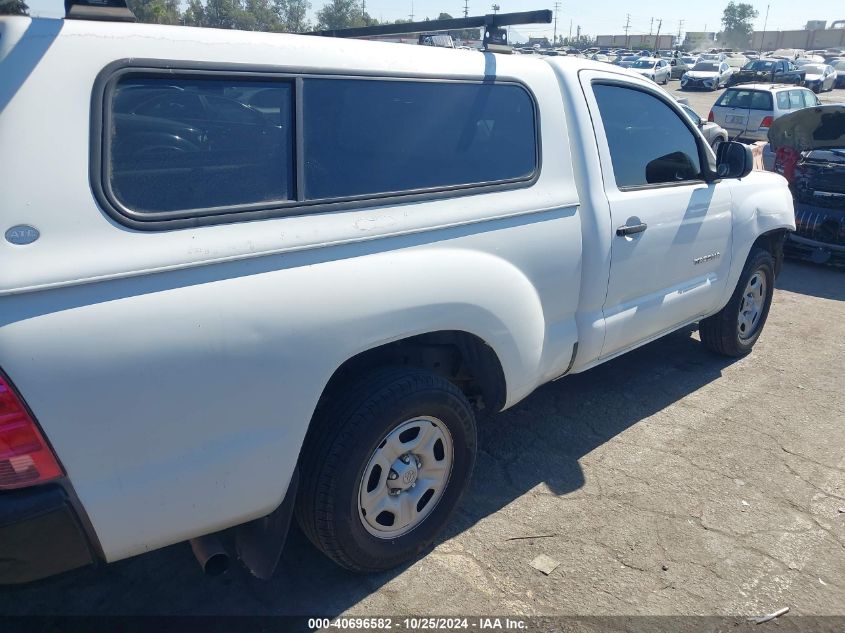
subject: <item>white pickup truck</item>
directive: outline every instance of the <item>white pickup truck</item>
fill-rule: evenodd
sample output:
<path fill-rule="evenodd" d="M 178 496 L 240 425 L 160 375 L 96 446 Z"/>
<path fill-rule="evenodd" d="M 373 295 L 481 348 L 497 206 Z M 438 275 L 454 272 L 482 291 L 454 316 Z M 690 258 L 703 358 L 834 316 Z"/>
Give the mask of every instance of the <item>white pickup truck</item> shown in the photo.
<path fill-rule="evenodd" d="M 96 21 L 0 17 L 0 533 L 0 583 L 24 582 L 94 562 L 111 562 L 188 539 L 208 571 L 221 570 L 232 547 L 257 576 L 273 573 L 292 514 L 318 549 L 347 569 L 382 570 L 419 556 L 448 521 L 470 479 L 484 416 L 511 407 L 544 383 L 597 365 L 695 321 L 705 348 L 735 357 L 750 352 L 766 321 L 786 233 L 794 229 L 792 198 L 783 177 L 751 170 L 751 153 L 739 143 L 722 143 L 718 159 L 678 104 L 653 82 L 619 67 L 578 59 L 524 57 L 340 39 Z"/>

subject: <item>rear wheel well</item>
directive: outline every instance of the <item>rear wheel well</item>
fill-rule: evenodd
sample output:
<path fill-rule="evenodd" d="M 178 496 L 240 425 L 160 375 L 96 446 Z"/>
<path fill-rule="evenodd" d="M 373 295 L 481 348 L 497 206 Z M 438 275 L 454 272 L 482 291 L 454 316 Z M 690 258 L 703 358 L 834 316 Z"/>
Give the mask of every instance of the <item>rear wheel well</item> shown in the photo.
<path fill-rule="evenodd" d="M 760 248 L 769 252 L 775 260 L 775 277 L 778 276 L 782 267 L 783 257 L 783 245 L 788 232 L 787 229 L 776 229 L 762 234 L 757 238 L 752 246 L 752 253 L 755 248 Z"/>
<path fill-rule="evenodd" d="M 344 362 L 333 374 L 321 395 L 319 407 L 339 389 L 362 374 L 382 367 L 397 366 L 428 370 L 445 378 L 457 386 L 469 400 L 479 417 L 493 414 L 503 409 L 506 399 L 506 384 L 501 364 L 494 350 L 478 336 L 461 331 L 439 331 L 414 336 L 382 345 L 362 352 Z"/>

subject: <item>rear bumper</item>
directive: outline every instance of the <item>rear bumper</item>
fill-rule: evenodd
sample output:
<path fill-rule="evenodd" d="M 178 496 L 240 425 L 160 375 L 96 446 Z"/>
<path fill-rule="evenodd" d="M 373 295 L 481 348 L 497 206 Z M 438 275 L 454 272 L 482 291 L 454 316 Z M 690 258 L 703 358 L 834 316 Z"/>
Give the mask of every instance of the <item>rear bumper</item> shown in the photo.
<path fill-rule="evenodd" d="M 50 484 L 26 489 L 0 493 L 0 585 L 23 583 L 36 580 L 90 564 L 95 560 L 84 531 L 67 495 L 60 485 Z"/>

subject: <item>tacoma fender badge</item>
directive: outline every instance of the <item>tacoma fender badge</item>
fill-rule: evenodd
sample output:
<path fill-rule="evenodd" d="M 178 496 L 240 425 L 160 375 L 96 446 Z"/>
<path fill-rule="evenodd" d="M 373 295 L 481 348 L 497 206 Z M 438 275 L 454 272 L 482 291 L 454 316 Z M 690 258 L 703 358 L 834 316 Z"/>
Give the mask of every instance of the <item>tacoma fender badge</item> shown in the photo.
<path fill-rule="evenodd" d="M 30 244 L 35 241 L 40 237 L 40 233 L 36 228 L 29 225 L 17 225 L 8 229 L 5 233 L 5 238 L 9 243 L 17 245 L 25 245 Z"/>
<path fill-rule="evenodd" d="M 694 265 L 696 265 L 712 261 L 720 257 L 721 253 L 717 251 L 717 252 L 706 255 L 701 257 L 695 258 L 693 260 Z"/>

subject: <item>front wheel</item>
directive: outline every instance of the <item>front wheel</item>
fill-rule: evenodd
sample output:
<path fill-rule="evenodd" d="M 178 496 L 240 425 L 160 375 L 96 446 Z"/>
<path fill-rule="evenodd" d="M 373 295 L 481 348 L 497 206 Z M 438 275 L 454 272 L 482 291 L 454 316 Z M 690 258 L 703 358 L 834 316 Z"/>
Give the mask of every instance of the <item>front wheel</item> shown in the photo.
<path fill-rule="evenodd" d="M 701 321 L 699 331 L 702 343 L 710 350 L 719 354 L 732 357 L 741 357 L 751 352 L 763 329 L 770 309 L 774 287 L 774 260 L 771 254 L 766 250 L 755 248 L 749 256 L 732 297 L 724 308 L 716 314 Z"/>
<path fill-rule="evenodd" d="M 360 573 L 390 569 L 415 558 L 431 544 L 451 515 L 469 482 L 476 454 L 476 430 L 473 409 L 462 392 L 446 379 L 430 372 L 395 367 L 371 374 L 332 398 L 333 405 L 323 407 L 316 415 L 300 458 L 302 480 L 295 513 L 304 532 L 314 545 L 340 566 Z"/>

